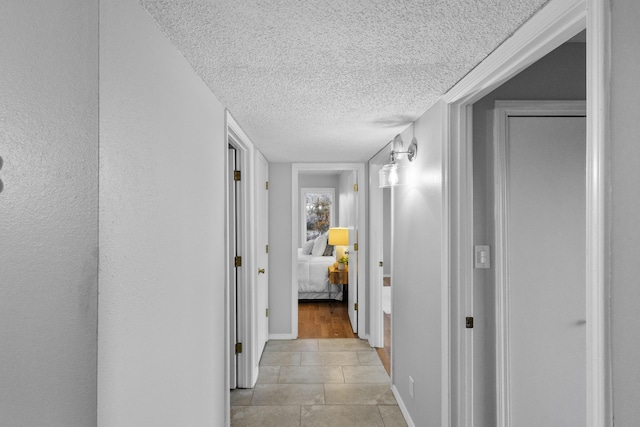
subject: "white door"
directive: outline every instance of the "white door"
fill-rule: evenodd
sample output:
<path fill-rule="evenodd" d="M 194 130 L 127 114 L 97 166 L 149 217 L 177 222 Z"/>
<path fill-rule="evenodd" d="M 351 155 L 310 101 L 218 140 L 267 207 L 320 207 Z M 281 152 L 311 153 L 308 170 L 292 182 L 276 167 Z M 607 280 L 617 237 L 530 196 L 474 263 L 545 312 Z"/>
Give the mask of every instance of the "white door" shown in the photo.
<path fill-rule="evenodd" d="M 257 311 L 256 315 L 257 323 L 257 355 L 259 360 L 268 339 L 269 324 L 268 313 L 269 302 L 268 253 L 268 163 L 261 153 L 257 153 L 256 160 L 256 225 L 257 265 L 258 269 L 257 273 Z"/>
<path fill-rule="evenodd" d="M 517 427 L 581 427 L 585 426 L 586 398 L 585 257 L 586 203 L 586 122 L 582 103 L 538 104 L 531 108 L 518 104 L 497 103 L 497 182 L 496 193 L 498 222 L 496 255 L 498 308 L 498 425 Z"/>
<path fill-rule="evenodd" d="M 348 313 L 354 334 L 358 332 L 358 314 L 355 307 L 358 303 L 358 252 L 355 248 L 358 242 L 358 234 L 357 217 L 358 219 L 356 186 L 357 182 L 357 171 L 344 172 L 347 176 L 348 186 L 346 200 L 346 222 L 343 226 L 349 228 L 349 243 L 348 300 Z"/>

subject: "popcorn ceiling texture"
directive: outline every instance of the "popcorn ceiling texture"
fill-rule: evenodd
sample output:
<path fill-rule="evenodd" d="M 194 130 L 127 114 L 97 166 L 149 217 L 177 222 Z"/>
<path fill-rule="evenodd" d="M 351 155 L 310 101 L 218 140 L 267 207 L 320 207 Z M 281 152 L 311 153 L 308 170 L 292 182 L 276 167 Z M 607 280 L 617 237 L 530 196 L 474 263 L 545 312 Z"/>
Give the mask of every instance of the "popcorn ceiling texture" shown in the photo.
<path fill-rule="evenodd" d="M 226 107 L 270 162 L 322 161 L 366 161 L 399 132 L 420 116 L 442 95 L 470 71 L 549 0 L 328 0 L 320 1 L 274 0 L 140 0 L 167 36 Z"/>

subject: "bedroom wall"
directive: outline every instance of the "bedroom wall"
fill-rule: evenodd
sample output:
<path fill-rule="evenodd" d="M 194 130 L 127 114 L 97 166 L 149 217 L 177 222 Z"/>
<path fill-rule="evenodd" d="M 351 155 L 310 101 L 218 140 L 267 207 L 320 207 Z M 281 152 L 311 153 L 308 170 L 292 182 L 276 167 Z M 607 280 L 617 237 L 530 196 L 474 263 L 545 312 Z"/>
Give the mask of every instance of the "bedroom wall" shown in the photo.
<path fill-rule="evenodd" d="M 269 333 L 270 337 L 282 338 L 291 334 L 291 292 L 292 280 L 291 273 L 292 269 L 291 262 L 292 221 L 291 214 L 291 181 L 292 167 L 291 163 L 269 163 L 269 234 L 270 238 L 269 275 L 270 284 L 269 303 L 270 310 L 269 323 Z"/>
<path fill-rule="evenodd" d="M 151 426 L 223 426 L 226 412 L 225 397 L 228 392 L 225 386 L 224 219 L 225 110 L 180 53 L 166 38 L 138 2 L 129 0 L 102 0 L 100 4 L 100 272 L 98 398 L 98 425 L 107 427 L 128 425 Z M 91 425 L 86 422 L 67 425 Z"/>
<path fill-rule="evenodd" d="M 474 245 L 488 244 L 495 249 L 493 174 L 493 110 L 495 100 L 586 100 L 586 43 L 565 43 L 477 102 L 473 105 L 474 205 Z M 475 394 L 474 407 L 475 422 L 479 427 L 496 425 L 495 412 L 490 409 L 496 406 L 495 374 L 495 296 L 494 292 L 495 270 L 491 269 L 474 269 L 474 355 L 477 371 L 484 373 L 474 379 Z"/>
<path fill-rule="evenodd" d="M 90 426 L 96 424 L 96 402 L 98 237 L 98 1 L 73 0 L 0 1 L 0 261 L 0 423 L 4 426 Z"/>

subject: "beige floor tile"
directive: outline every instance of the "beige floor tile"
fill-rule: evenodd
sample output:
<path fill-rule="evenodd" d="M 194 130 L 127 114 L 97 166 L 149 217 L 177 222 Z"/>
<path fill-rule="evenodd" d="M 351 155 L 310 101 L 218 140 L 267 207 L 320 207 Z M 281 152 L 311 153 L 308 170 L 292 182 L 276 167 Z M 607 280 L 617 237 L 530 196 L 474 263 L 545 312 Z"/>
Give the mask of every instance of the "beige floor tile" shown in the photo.
<path fill-rule="evenodd" d="M 325 384 L 325 398 L 326 404 L 351 405 L 396 405 L 397 403 L 390 388 L 389 384 Z"/>
<path fill-rule="evenodd" d="M 345 383 L 341 366 L 281 366 L 279 378 L 279 383 L 301 384 L 306 383 Z"/>
<path fill-rule="evenodd" d="M 301 426 L 308 427 L 385 427 L 380 413 L 376 407 L 368 406 L 360 406 L 352 405 L 348 406 L 328 405 L 316 405 L 314 406 L 302 406 L 301 415 Z"/>
<path fill-rule="evenodd" d="M 268 341 L 265 348 L 264 352 L 297 352 L 318 351 L 318 340 L 314 339 L 301 339 L 299 340 L 272 340 Z"/>
<path fill-rule="evenodd" d="M 321 384 L 257 384 L 254 389 L 253 398 L 250 405 L 257 406 L 274 406 L 297 405 L 305 405 L 324 404 L 324 386 Z"/>
<path fill-rule="evenodd" d="M 252 389 L 235 389 L 231 390 L 230 397 L 231 406 L 246 406 L 250 405 L 251 399 L 252 399 L 254 390 Z"/>
<path fill-rule="evenodd" d="M 373 351 L 369 344 L 366 340 L 343 338 L 336 339 L 324 339 L 318 340 L 319 351 L 323 352 L 330 351 L 362 351 L 369 350 Z"/>
<path fill-rule="evenodd" d="M 301 352 L 264 352 L 262 356 L 260 361 L 260 365 L 265 366 L 269 365 L 270 366 L 295 365 L 300 365 L 301 361 Z M 310 354 L 317 354 L 314 352 Z"/>
<path fill-rule="evenodd" d="M 280 366 L 259 366 L 259 374 L 257 380 L 257 384 L 277 383 L 279 378 Z"/>
<path fill-rule="evenodd" d="M 389 377 L 384 367 L 380 365 L 381 366 L 344 366 L 343 369 L 345 383 L 389 383 L 390 381 Z"/>
<path fill-rule="evenodd" d="M 378 407 L 384 422 L 385 427 L 407 427 L 407 424 L 402 413 L 400 409 L 397 405 L 382 405 Z"/>
<path fill-rule="evenodd" d="M 359 360 L 359 365 L 367 365 L 374 366 L 383 365 L 378 354 L 376 351 L 358 351 L 357 356 Z"/>
<path fill-rule="evenodd" d="M 258 407 L 254 406 L 246 407 L 231 407 L 231 427 L 300 427 L 300 406 L 280 406 Z"/>
<path fill-rule="evenodd" d="M 320 365 L 359 365 L 359 360 L 357 354 L 354 352 L 309 352 L 301 354 L 301 365 L 305 366 Z"/>

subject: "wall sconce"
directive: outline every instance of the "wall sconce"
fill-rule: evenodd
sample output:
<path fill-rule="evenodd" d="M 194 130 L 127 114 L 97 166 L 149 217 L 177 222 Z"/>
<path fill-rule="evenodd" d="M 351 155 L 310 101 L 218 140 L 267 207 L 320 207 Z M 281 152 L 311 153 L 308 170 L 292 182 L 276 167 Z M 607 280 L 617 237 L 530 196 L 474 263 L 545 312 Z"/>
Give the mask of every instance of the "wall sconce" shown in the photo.
<path fill-rule="evenodd" d="M 390 163 L 383 166 L 383 167 L 379 172 L 379 188 L 385 188 L 408 184 L 404 173 L 404 165 L 398 164 L 396 160 L 400 154 L 406 154 L 410 163 L 417 157 L 417 140 L 414 136 L 409 146 L 406 151 L 403 151 L 403 142 L 399 133 L 392 142 L 392 150 L 390 156 Z"/>

